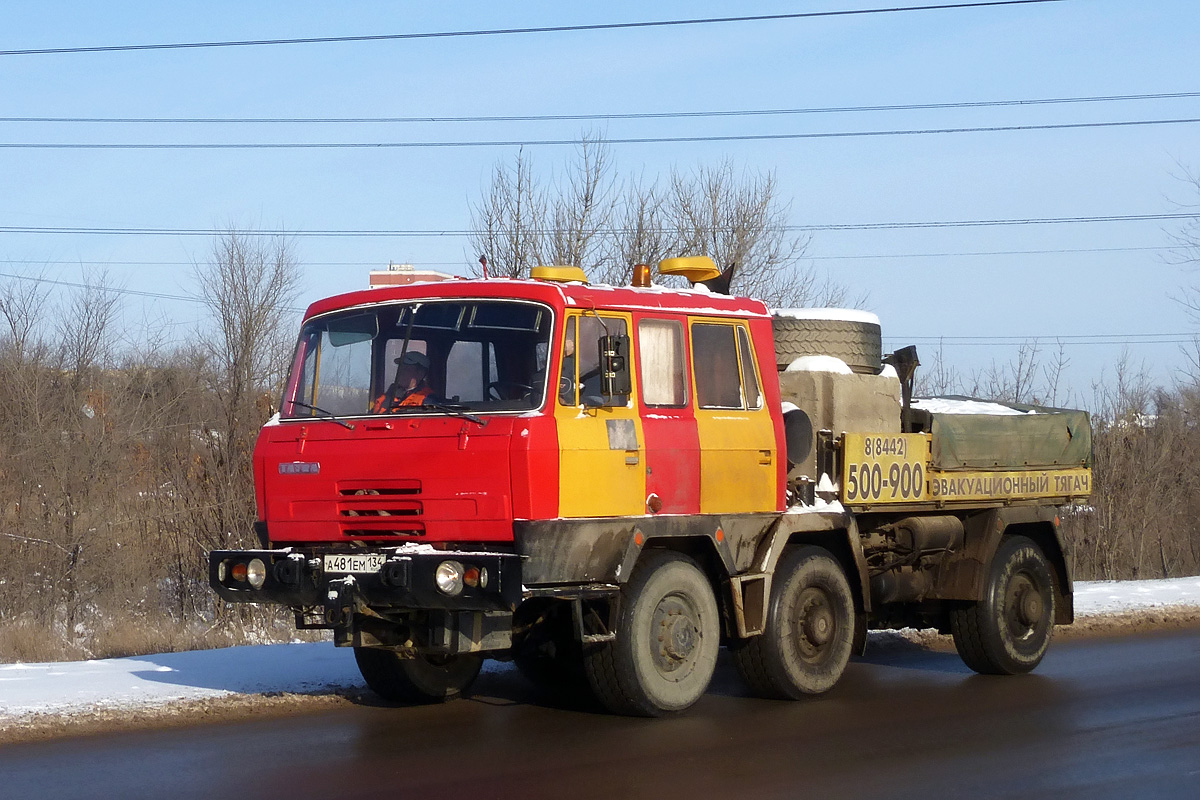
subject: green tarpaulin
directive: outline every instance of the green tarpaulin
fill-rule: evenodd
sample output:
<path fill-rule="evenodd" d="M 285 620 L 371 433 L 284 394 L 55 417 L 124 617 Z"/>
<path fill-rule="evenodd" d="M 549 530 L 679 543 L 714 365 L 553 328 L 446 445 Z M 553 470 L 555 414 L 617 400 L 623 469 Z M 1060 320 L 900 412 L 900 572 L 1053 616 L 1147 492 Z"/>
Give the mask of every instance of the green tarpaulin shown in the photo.
<path fill-rule="evenodd" d="M 973 469 L 996 470 L 1090 467 L 1092 463 L 1092 439 L 1089 416 L 1084 411 L 1005 403 L 1007 407 L 1027 413 L 1009 415 L 932 413 L 932 466 L 942 470 L 962 470 Z M 955 400 L 971 400 L 964 397 L 949 397 Z"/>

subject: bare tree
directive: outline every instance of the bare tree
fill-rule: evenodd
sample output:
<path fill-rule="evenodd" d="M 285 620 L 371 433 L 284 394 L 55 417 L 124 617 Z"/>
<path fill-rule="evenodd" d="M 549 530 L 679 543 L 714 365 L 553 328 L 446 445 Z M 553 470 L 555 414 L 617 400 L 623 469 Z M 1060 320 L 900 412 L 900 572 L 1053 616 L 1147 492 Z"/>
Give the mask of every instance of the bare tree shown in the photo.
<path fill-rule="evenodd" d="M 819 275 L 802 260 L 809 240 L 788 230 L 789 205 L 781 199 L 774 173 L 736 172 L 732 160 L 686 173 L 674 170 L 664 184 L 641 177 L 619 182 L 603 139 L 585 134 L 576 155 L 563 172 L 565 179 L 541 185 L 523 151 L 512 164 L 498 163 L 483 200 L 472 207 L 471 248 L 491 265 L 490 274 L 519 277 L 541 262 L 584 266 L 596 281 L 626 283 L 634 263 L 653 264 L 672 255 L 709 255 L 721 268 L 735 264 L 733 291 L 780 306 L 845 304 L 849 296 L 845 288 Z"/>
<path fill-rule="evenodd" d="M 24 360 L 26 352 L 32 347 L 39 343 L 38 336 L 43 310 L 47 303 L 48 289 L 37 275 L 10 279 L 0 286 L 0 313 L 6 326 L 0 339 L 6 349 L 20 361 Z"/>
<path fill-rule="evenodd" d="M 577 150 L 576 160 L 568 164 L 564 179 L 558 184 L 554 184 L 554 190 L 545 205 L 550 209 L 551 228 L 546 232 L 550 244 L 544 250 L 555 264 L 574 265 L 589 264 L 597 260 L 601 237 L 611 226 L 617 200 L 608 150 L 601 140 L 589 135 L 583 138 Z"/>
<path fill-rule="evenodd" d="M 531 268 L 541 262 L 544 236 L 548 226 L 546 203 L 523 150 L 518 152 L 514 165 L 497 162 L 488 192 L 481 202 L 472 207 L 472 232 L 469 238 L 470 247 L 489 264 L 491 277 L 527 277 Z"/>
<path fill-rule="evenodd" d="M 211 365 L 217 424 L 191 433 L 187 441 L 178 443 L 187 471 L 176 478 L 189 488 L 191 495 L 187 523 L 193 525 L 195 557 L 199 560 L 205 548 L 251 544 L 254 513 L 251 460 L 254 438 L 269 414 L 270 400 L 278 396 L 293 348 L 295 310 L 290 307 L 299 291 L 298 263 L 287 238 L 251 236 L 232 230 L 214 242 L 210 263 L 196 268 L 196 276 L 211 317 L 211 329 L 202 341 L 204 361 Z M 197 366 L 204 374 L 204 363 Z"/>
<path fill-rule="evenodd" d="M 654 183 L 649 183 L 641 176 L 627 182 L 623 196 L 617 202 L 613 217 L 613 234 L 608 237 L 606 250 L 595 270 L 595 278 L 598 282 L 619 285 L 629 281 L 631 266 L 637 264 L 653 265 L 668 257 L 679 254 L 678 236 L 672 231 L 666 217 L 666 194 Z"/>
<path fill-rule="evenodd" d="M 253 409 L 260 393 L 278 391 L 287 367 L 296 313 L 290 306 L 298 296 L 300 275 L 290 240 L 283 237 L 252 236 L 232 230 L 215 241 L 209 263 L 197 266 L 195 272 L 202 296 L 211 315 L 212 329 L 203 339 L 208 355 L 221 374 L 217 389 L 225 415 L 226 433 L 235 437 L 256 430 L 261 421 Z"/>
<path fill-rule="evenodd" d="M 678 234 L 677 245 L 684 253 L 709 255 L 720 267 L 735 264 L 732 292 L 758 298 L 776 306 L 798 306 L 808 304 L 827 304 L 831 298 L 821 297 L 821 286 L 814 271 L 803 266 L 801 260 L 809 243 L 807 237 L 788 233 L 789 205 L 779 199 L 777 180 L 772 172 L 736 175 L 732 161 L 727 160 L 714 167 L 701 166 L 691 173 L 673 172 L 670 179 L 669 221 Z"/>

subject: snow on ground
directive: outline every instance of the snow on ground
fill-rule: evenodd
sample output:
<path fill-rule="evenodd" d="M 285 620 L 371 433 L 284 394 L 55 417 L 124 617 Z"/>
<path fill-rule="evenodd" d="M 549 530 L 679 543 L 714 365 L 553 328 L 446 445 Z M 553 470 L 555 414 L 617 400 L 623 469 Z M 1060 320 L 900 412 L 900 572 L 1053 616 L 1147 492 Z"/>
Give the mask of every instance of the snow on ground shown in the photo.
<path fill-rule="evenodd" d="M 149 708 L 179 701 L 261 693 L 305 693 L 342 688 L 363 688 L 351 650 L 334 648 L 330 642 L 251 646 L 94 661 L 28 664 L 0 664 L 0 730 L 35 714 L 68 714 L 101 710 Z M 1176 579 L 1116 582 L 1076 582 L 1075 587 L 1075 609 L 1078 616 L 1106 615 L 1172 606 L 1200 606 L 1200 577 Z M 487 661 L 486 670 L 509 670 L 511 665 Z"/>
<path fill-rule="evenodd" d="M 1200 577 L 1189 578 L 1131 581 L 1076 582 L 1074 586 L 1074 606 L 1077 615 L 1085 616 L 1108 614 L 1171 606 L 1200 606 Z"/>

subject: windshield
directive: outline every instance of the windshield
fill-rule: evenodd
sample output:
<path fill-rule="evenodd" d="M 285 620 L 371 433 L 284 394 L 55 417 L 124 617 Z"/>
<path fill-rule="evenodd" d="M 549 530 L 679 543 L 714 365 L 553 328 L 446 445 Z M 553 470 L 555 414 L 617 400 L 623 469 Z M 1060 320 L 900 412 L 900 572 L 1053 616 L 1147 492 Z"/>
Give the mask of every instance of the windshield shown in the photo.
<path fill-rule="evenodd" d="M 325 315 L 304 325 L 281 407 L 282 418 L 344 417 L 446 410 L 487 411 L 521 411 L 539 408 L 545 400 L 545 375 L 552 320 L 550 308 L 526 301 L 435 301 L 386 305 Z"/>

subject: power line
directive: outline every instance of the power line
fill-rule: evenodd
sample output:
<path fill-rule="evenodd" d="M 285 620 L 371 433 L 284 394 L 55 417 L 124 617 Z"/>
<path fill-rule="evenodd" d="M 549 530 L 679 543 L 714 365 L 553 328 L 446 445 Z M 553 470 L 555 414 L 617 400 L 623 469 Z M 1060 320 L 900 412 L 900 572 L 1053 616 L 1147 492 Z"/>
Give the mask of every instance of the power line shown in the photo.
<path fill-rule="evenodd" d="M 889 343 L 902 342 L 906 344 L 948 346 L 1022 346 L 1034 343 L 1047 346 L 1101 345 L 1174 344 L 1189 344 L 1196 341 L 1197 334 L 1183 333 L 1139 333 L 1018 336 L 1012 335 L 915 337 L 895 336 L 884 337 Z M 202 304 L 207 304 L 206 299 L 192 295 L 178 295 L 143 291 L 8 273 L 0 273 L 0 278 L 22 280 L 71 288 L 96 289 L 109 293 L 171 300 Z M 306 309 L 286 306 L 284 310 L 300 313 Z"/>
<path fill-rule="evenodd" d="M 992 0 L 988 2 L 953 3 L 766 15 L 720 17 L 617 23 L 426 32 L 372 35 L 292 38 L 97 46 L 0 50 L 0 56 L 67 54 L 239 47 L 277 45 L 314 44 L 430 39 L 634 29 L 788 20 L 831 17 L 860 16 L 878 14 L 1040 4 L 1063 0 Z"/>
<path fill-rule="evenodd" d="M 956 257 L 977 257 L 1023 255 L 1048 255 L 1116 252 L 1149 252 L 1178 250 L 1178 246 L 1158 245 L 1152 246 L 1039 249 L 1031 250 L 1004 250 L 916 253 L 888 253 L 835 255 L 807 255 L 802 258 L 811 261 L 918 259 Z M 0 259 L 0 264 L 18 264 L 42 266 L 152 266 L 171 267 L 176 266 L 191 267 L 196 263 L 191 261 L 143 260 L 56 260 Z M 366 267 L 382 270 L 385 264 L 381 261 L 303 261 L 305 267 Z M 410 262 L 413 267 L 449 267 L 469 265 L 470 258 L 457 261 L 430 261 Z"/>
<path fill-rule="evenodd" d="M 781 226 L 784 231 L 795 232 L 894 230 L 1064 224 L 1078 224 L 1184 220 L 1200 219 L 1200 211 L 1171 213 L 965 220 L 919 221 L 899 221 L 864 223 L 835 223 Z M 245 235 L 280 236 L 301 238 L 412 237 L 443 237 L 471 235 L 474 231 L 463 229 L 324 229 L 314 230 L 252 229 L 237 231 Z M 213 236 L 229 233 L 222 229 L 131 227 L 91 227 L 71 226 L 53 227 L 31 226 L 0 226 L 0 233 L 27 234 L 177 236 Z M 613 233 L 628 232 L 627 229 L 614 229 Z"/>
<path fill-rule="evenodd" d="M 885 341 L 889 342 L 889 346 L 895 344 L 944 347 L 945 346 L 1002 347 L 1027 346 L 1034 343 L 1047 347 L 1068 346 L 1185 344 L 1191 344 L 1197 341 L 1198 334 L 1179 333 L 1177 334 L 1145 335 L 1141 334 L 1116 334 L 1096 338 L 1076 337 L 1030 336 L 1004 336 L 982 337 L 977 341 L 965 341 L 947 336 L 945 340 L 935 337 L 921 337 L 885 336 Z"/>
<path fill-rule="evenodd" d="M 981 335 L 921 336 L 908 337 L 917 342 L 932 343 L 966 343 L 976 341 L 990 341 L 1016 339 L 1027 343 L 1034 342 L 1041 344 L 1052 342 L 1063 342 L 1101 340 L 1110 339 L 1114 337 L 1128 337 L 1140 339 L 1153 339 L 1186 337 L 1191 338 L 1194 334 L 1176 332 L 1172 333 L 1128 333 L 1106 334 L 1062 334 L 1029 336 Z M 884 338 L 906 338 L 889 336 Z"/>
<path fill-rule="evenodd" d="M 123 117 L 0 117 L 0 123 L 108 123 L 131 124 L 336 124 L 479 123 L 569 121 L 606 121 L 771 116 L 896 111 L 964 109 L 1194 98 L 1200 96 L 1200 92 L 1174 92 L 1119 95 L 904 104 L 793 108 L 579 114 L 376 117 Z"/>
<path fill-rule="evenodd" d="M 0 278 L 5 278 L 72 288 L 101 291 L 107 293 L 187 302 L 208 305 L 209 301 L 204 298 L 193 295 L 182 295 L 136 290 L 125 288 L 47 278 L 40 276 L 34 276 L 0 272 Z M 303 312 L 305 308 L 291 307 L 281 307 L 284 311 Z"/>
<path fill-rule="evenodd" d="M 207 150 L 264 149 L 403 149 L 554 146 L 579 145 L 582 140 L 578 138 L 563 139 L 544 139 L 457 141 L 359 142 L 165 143 L 0 143 L 0 149 L 95 150 Z M 640 144 L 771 141 L 976 133 L 1156 126 L 1199 123 L 1200 118 L 1167 119 L 969 127 L 795 133 L 603 138 L 605 144 Z"/>
<path fill-rule="evenodd" d="M 956 257 L 973 257 L 1019 255 L 1071 254 L 1084 253 L 1162 251 L 1177 250 L 1175 246 L 1142 246 L 1138 247 L 1072 248 L 1026 250 L 1002 250 L 926 253 L 862 254 L 814 256 L 803 256 L 808 260 L 866 260 L 889 259 L 914 259 Z"/>

